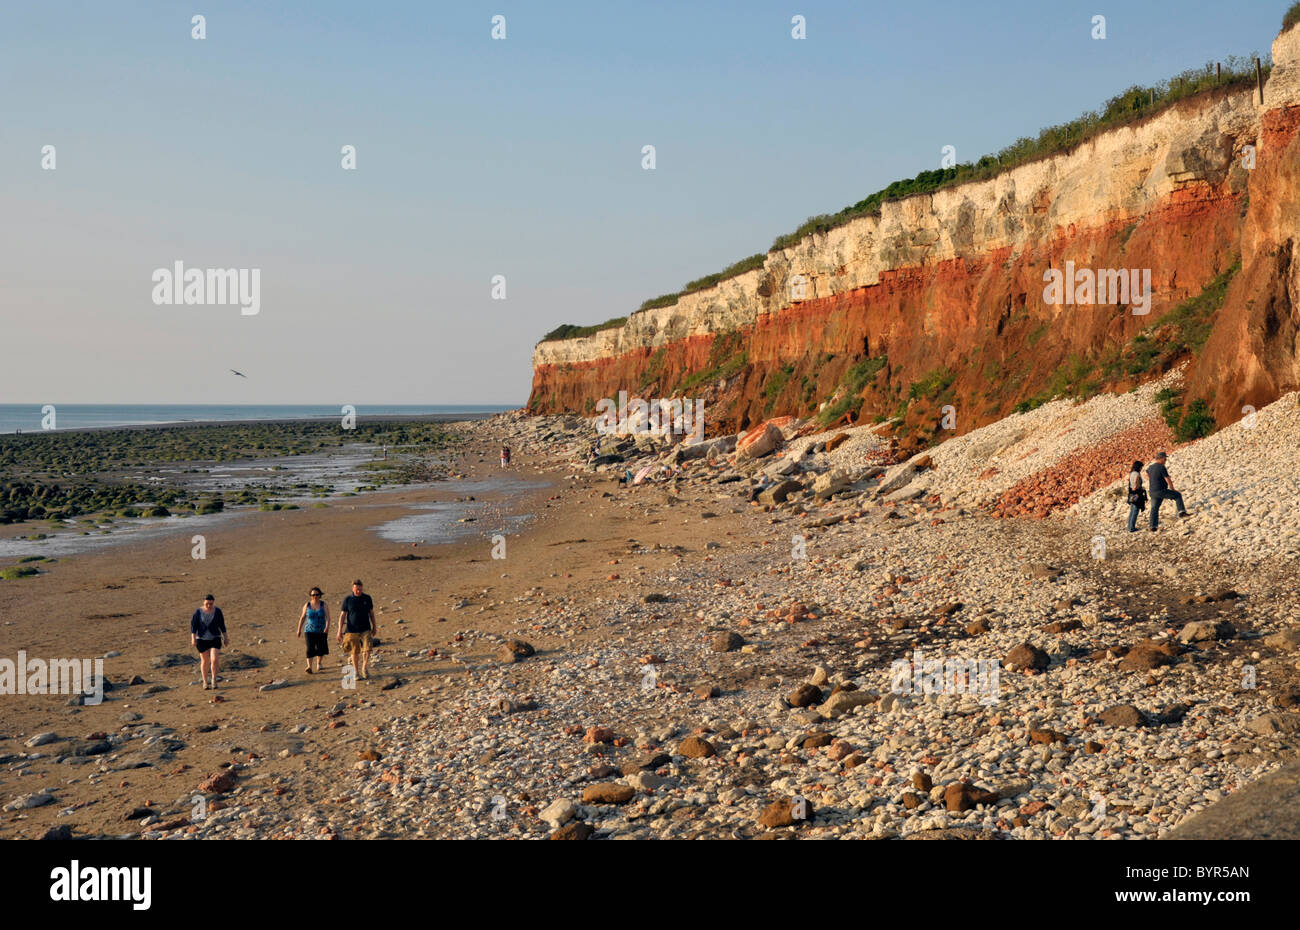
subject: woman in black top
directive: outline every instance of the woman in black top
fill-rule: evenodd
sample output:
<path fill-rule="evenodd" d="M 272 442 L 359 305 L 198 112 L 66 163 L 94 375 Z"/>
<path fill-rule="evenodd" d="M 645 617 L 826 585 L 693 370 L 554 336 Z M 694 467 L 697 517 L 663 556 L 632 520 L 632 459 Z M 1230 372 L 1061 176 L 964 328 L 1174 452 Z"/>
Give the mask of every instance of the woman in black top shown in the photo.
<path fill-rule="evenodd" d="M 209 677 L 211 680 L 211 688 L 216 690 L 220 650 L 223 645 L 229 647 L 229 638 L 221 608 L 215 606 L 214 597 L 209 594 L 205 598 L 202 606 L 193 613 L 191 620 L 191 639 L 201 658 L 201 672 L 204 690 L 209 689 Z"/>

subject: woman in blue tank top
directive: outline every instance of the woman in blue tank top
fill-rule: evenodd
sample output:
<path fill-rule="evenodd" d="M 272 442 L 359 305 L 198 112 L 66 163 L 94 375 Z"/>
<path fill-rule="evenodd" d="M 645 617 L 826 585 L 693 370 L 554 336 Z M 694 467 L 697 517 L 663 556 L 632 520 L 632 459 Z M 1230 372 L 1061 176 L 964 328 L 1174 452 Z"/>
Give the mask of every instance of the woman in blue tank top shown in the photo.
<path fill-rule="evenodd" d="M 306 672 L 310 674 L 320 671 L 320 657 L 328 654 L 328 608 L 324 601 L 320 587 L 313 587 L 310 592 L 308 601 L 303 607 L 298 623 L 297 635 L 305 636 L 307 649 L 307 662 Z"/>

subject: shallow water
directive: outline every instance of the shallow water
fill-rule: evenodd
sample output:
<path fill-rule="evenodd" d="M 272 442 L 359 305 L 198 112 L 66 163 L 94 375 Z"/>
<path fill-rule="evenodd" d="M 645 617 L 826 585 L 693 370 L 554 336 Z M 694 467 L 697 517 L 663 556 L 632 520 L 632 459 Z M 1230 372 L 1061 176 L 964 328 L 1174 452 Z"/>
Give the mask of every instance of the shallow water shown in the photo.
<path fill-rule="evenodd" d="M 0 539 L 0 559 L 15 559 L 36 555 L 57 558 L 93 552 L 111 546 L 190 531 L 201 533 L 242 512 L 233 510 L 228 512 L 183 517 L 174 516 L 163 518 L 133 519 L 118 518 L 113 522 L 110 534 L 104 534 L 98 529 L 89 529 L 89 535 L 81 535 L 81 524 L 71 524 L 50 534 L 50 538 L 42 540 L 29 540 L 21 537 Z M 42 522 L 22 525 L 31 528 L 29 535 L 48 531 L 50 524 Z"/>
<path fill-rule="evenodd" d="M 507 514 L 512 496 L 547 486 L 545 482 L 505 474 L 475 481 L 457 479 L 404 487 L 404 491 L 425 489 L 442 494 L 466 496 L 504 493 L 509 496 L 495 501 L 436 501 L 409 505 L 413 513 L 373 528 L 381 538 L 400 543 L 421 542 L 434 544 L 515 531 L 527 523 L 533 515 L 521 513 Z M 184 517 L 115 519 L 108 535 L 95 528 L 82 536 L 83 524 L 71 523 L 51 532 L 48 522 L 22 524 L 26 536 L 48 531 L 50 538 L 32 541 L 21 537 L 0 538 L 0 559 L 7 560 L 33 556 L 60 558 L 99 551 L 108 547 L 173 535 L 206 532 L 235 517 L 258 512 L 255 508 L 233 507 L 228 511 Z M 275 500 L 299 502 L 304 509 L 319 500 L 332 506 L 366 506 L 368 494 L 364 494 L 346 499 L 276 496 Z M 304 472 L 295 467 L 293 477 L 301 481 Z M 472 523 L 458 522 L 465 516 L 476 518 Z M 246 482 L 238 482 L 227 487 L 242 488 Z M 220 480 L 221 476 L 196 476 Z"/>
<path fill-rule="evenodd" d="M 380 538 L 393 542 L 435 544 L 516 531 L 533 518 L 531 513 L 507 513 L 511 498 L 520 493 L 545 487 L 545 482 L 523 478 L 507 473 L 496 477 L 474 481 L 454 479 L 432 486 L 441 492 L 468 495 L 494 494 L 503 492 L 509 496 L 502 500 L 440 501 L 412 505 L 416 512 L 382 524 L 374 528 Z M 459 522 L 466 517 L 472 517 L 474 522 Z"/>

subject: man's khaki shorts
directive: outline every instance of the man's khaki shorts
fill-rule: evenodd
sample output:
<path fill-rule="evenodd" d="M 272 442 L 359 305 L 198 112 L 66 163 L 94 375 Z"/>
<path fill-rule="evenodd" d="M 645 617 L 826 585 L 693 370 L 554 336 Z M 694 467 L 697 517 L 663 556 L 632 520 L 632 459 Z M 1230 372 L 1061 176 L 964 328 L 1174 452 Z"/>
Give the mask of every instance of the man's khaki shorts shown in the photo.
<path fill-rule="evenodd" d="M 371 650 L 372 638 L 372 631 L 366 631 L 361 633 L 345 633 L 343 642 L 344 648 L 350 652 L 359 651 L 367 653 Z"/>

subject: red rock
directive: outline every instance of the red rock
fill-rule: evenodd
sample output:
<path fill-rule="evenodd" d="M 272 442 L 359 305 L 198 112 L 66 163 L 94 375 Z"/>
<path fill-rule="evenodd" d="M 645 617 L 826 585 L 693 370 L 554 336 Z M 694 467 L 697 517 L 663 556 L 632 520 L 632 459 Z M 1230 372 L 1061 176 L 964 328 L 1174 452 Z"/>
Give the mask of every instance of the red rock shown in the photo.
<path fill-rule="evenodd" d="M 841 761 L 854 752 L 854 748 L 848 743 L 842 740 L 837 739 L 832 744 L 826 753 L 827 757 L 834 761 Z"/>
<path fill-rule="evenodd" d="M 738 457 L 747 458 L 760 458 L 769 454 L 781 447 L 784 442 L 784 438 L 779 428 L 773 422 L 766 422 L 746 432 L 737 442 L 736 451 Z"/>
<path fill-rule="evenodd" d="M 211 775 L 200 784 L 198 790 L 207 793 L 223 794 L 233 790 L 236 782 L 234 775 L 229 772 L 222 772 Z"/>

